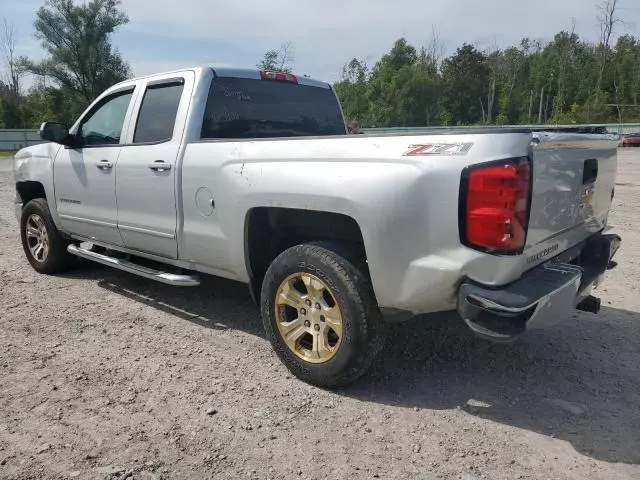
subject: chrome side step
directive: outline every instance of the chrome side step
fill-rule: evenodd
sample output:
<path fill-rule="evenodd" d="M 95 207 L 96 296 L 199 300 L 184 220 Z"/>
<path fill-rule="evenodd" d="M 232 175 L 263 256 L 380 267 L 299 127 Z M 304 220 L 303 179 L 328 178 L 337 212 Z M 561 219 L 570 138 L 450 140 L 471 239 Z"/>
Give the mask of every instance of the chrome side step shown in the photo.
<path fill-rule="evenodd" d="M 117 258 L 94 252 L 81 248 L 71 243 L 67 248 L 68 252 L 79 257 L 99 263 L 150 279 L 174 286 L 198 286 L 200 283 L 199 276 L 191 274 L 177 274 L 165 272 L 140 265 L 124 259 Z"/>

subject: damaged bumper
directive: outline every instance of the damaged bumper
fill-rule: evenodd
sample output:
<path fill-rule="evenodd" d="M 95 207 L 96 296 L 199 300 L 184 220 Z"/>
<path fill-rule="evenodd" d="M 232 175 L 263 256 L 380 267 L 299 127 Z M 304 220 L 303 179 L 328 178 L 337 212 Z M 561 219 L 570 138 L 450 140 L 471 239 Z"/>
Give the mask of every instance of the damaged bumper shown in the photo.
<path fill-rule="evenodd" d="M 460 315 L 471 329 L 480 336 L 496 341 L 505 342 L 512 341 L 524 333 L 528 329 L 545 326 L 560 319 L 574 308 L 595 313 L 599 310 L 600 301 L 589 294 L 601 282 L 607 269 L 614 267 L 611 260 L 620 246 L 621 238 L 614 234 L 598 234 L 591 237 L 578 247 L 574 247 L 575 256 L 569 259 L 563 254 L 528 272 L 515 282 L 502 287 L 490 288 L 468 281 L 462 283 L 458 291 L 457 308 Z"/>

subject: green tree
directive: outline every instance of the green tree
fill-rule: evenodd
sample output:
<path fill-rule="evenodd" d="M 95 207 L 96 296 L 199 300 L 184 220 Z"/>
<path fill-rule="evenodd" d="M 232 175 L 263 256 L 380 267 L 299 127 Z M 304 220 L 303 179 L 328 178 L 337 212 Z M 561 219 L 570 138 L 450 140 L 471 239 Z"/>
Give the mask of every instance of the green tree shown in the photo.
<path fill-rule="evenodd" d="M 367 90 L 367 95 L 369 102 L 369 121 L 378 126 L 403 126 L 410 125 L 408 117 L 407 104 L 410 100 L 407 96 L 409 88 L 408 84 L 412 79 L 412 74 L 418 58 L 417 50 L 403 38 L 399 38 L 394 44 L 391 50 L 381 58 L 373 68 Z"/>
<path fill-rule="evenodd" d="M 438 71 L 439 63 L 435 47 L 428 50 L 423 47 L 420 51 L 416 65 L 414 76 L 414 90 L 416 95 L 415 102 L 411 107 L 414 111 L 412 121 L 413 125 L 425 125 L 430 126 L 439 124 L 442 99 L 442 82 Z"/>
<path fill-rule="evenodd" d="M 442 68 L 442 80 L 444 84 L 444 106 L 452 115 L 454 120 L 459 124 L 468 125 L 482 122 L 486 115 L 485 97 L 490 78 L 490 71 L 486 55 L 479 51 L 472 45 L 464 43 L 453 56 L 444 60 Z"/>
<path fill-rule="evenodd" d="M 110 86 L 129 77 L 131 72 L 128 65 L 112 45 L 110 38 L 112 33 L 128 22 L 128 16 L 119 8 L 120 0 L 94 0 L 81 4 L 75 4 L 73 0 L 47 0 L 44 6 L 37 11 L 35 25 L 36 35 L 48 57 L 39 62 L 24 60 L 23 65 L 33 74 L 50 78 L 62 88 L 85 103 L 91 102 L 103 91 Z"/>
<path fill-rule="evenodd" d="M 344 66 L 342 71 L 341 80 L 334 85 L 336 93 L 341 102 L 344 114 L 347 121 L 356 120 L 362 123 L 368 123 L 369 117 L 369 102 L 367 94 L 369 75 L 368 69 L 366 65 L 363 61 L 353 58 L 349 63 Z"/>
<path fill-rule="evenodd" d="M 402 38 L 395 42 L 390 51 L 377 62 L 370 76 L 366 89 L 369 106 L 367 119 L 372 124 L 379 126 L 411 126 L 432 125 L 438 122 L 440 105 L 439 98 L 440 83 L 437 68 L 438 61 L 434 53 L 423 48 L 419 51 Z"/>
<path fill-rule="evenodd" d="M 437 38 L 428 46 L 417 49 L 401 37 L 370 71 L 362 61 L 355 59 L 345 65 L 340 81 L 334 85 L 348 119 L 359 119 L 366 126 L 418 126 L 490 123 L 500 124 L 537 123 L 586 123 L 631 122 L 640 120 L 640 41 L 630 35 L 623 35 L 603 56 L 602 43 L 594 44 L 583 41 L 575 32 L 561 31 L 547 44 L 526 38 L 516 45 L 500 50 L 496 48 L 489 52 L 480 52 L 476 47 L 466 44 L 441 63 Z M 603 57 L 607 67 L 602 71 Z"/>
<path fill-rule="evenodd" d="M 10 86 L 0 81 L 0 128 L 22 128 L 26 126 L 24 123 L 20 106 L 20 102 L 13 97 Z"/>
<path fill-rule="evenodd" d="M 4 19 L 0 29 L 0 126 L 7 128 L 25 127 L 21 112 L 21 107 L 22 79 L 25 73 L 23 68 L 19 65 L 19 60 L 16 55 L 16 31 L 14 25 L 8 22 Z"/>
<path fill-rule="evenodd" d="M 282 44 L 279 48 L 266 51 L 261 61 L 257 64 L 257 68 L 262 71 L 277 72 L 291 73 L 294 63 L 294 46 L 290 41 Z"/>

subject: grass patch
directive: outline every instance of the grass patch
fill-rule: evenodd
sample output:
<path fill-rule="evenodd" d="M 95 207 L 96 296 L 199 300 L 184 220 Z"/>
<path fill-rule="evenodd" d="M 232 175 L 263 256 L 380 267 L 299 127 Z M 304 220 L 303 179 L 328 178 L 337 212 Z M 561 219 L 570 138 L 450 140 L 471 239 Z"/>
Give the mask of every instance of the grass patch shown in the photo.
<path fill-rule="evenodd" d="M 1 150 L 0 148 L 0 157 L 13 157 L 17 151 L 15 150 Z"/>

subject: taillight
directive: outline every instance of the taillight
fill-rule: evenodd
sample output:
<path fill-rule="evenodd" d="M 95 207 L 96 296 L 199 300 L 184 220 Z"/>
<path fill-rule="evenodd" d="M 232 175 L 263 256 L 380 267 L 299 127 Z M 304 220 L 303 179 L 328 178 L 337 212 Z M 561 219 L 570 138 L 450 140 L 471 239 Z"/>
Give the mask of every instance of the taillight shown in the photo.
<path fill-rule="evenodd" d="M 530 205 L 530 160 L 525 157 L 513 160 L 470 167 L 463 172 L 461 187 L 460 210 L 460 233 L 462 242 L 470 247 L 496 253 L 512 254 L 521 253 L 525 245 Z"/>
<path fill-rule="evenodd" d="M 271 80 L 287 82 L 294 83 L 298 84 L 298 78 L 294 75 L 289 73 L 277 72 L 273 72 L 261 71 L 260 73 L 261 79 L 266 80 Z"/>

